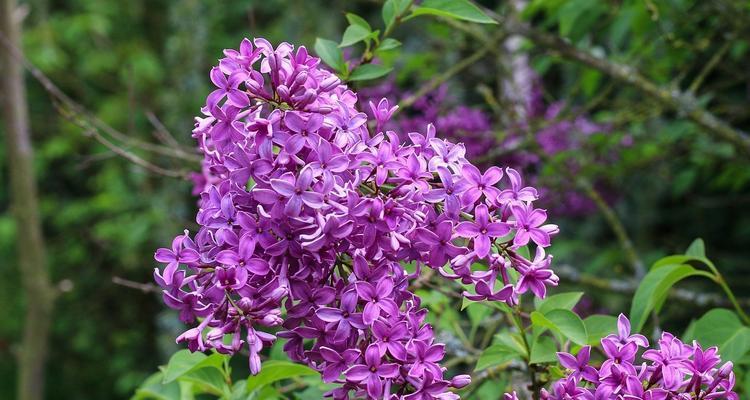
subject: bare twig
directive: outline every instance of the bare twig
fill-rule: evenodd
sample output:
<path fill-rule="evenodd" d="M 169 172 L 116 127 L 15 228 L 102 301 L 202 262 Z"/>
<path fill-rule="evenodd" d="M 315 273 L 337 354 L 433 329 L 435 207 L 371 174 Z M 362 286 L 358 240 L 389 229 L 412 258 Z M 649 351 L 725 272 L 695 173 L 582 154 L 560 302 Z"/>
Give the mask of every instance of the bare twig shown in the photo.
<path fill-rule="evenodd" d="M 512 18 L 505 18 L 490 10 L 484 9 L 488 14 L 500 23 L 500 29 L 508 33 L 519 34 L 529 39 L 537 45 L 568 59 L 575 61 L 601 72 L 611 77 L 627 84 L 654 99 L 666 107 L 690 119 L 715 137 L 733 144 L 746 154 L 750 154 L 750 135 L 734 127 L 699 105 L 692 94 L 681 90 L 661 87 L 641 74 L 635 69 L 627 65 L 617 63 L 604 58 L 598 57 L 587 51 L 577 48 L 562 38 L 537 29 L 526 23 Z"/>
<path fill-rule="evenodd" d="M 17 47 L 12 44 L 4 34 L 0 33 L 0 42 L 7 51 L 7 53 L 21 63 L 41 85 L 48 94 L 61 105 L 60 109 L 64 108 L 69 110 L 69 113 L 74 114 L 79 118 L 87 121 L 87 125 L 103 132 L 115 139 L 135 148 L 172 158 L 193 162 L 198 162 L 202 159 L 198 154 L 176 147 L 168 147 L 140 140 L 129 136 L 117 130 L 97 117 L 82 105 L 74 100 L 60 89 L 54 82 L 28 60 Z"/>
<path fill-rule="evenodd" d="M 399 108 L 397 112 L 410 107 L 418 100 L 422 97 L 434 90 L 454 76 L 458 74 L 467 68 L 480 60 L 507 35 L 502 32 L 498 32 L 494 37 L 490 39 L 478 50 L 454 65 L 442 73 L 434 77 L 411 95 L 399 102 Z"/>
<path fill-rule="evenodd" d="M 80 119 L 75 115 L 68 114 L 65 110 L 59 109 L 61 115 L 81 128 L 86 136 L 90 136 L 116 154 L 137 165 L 154 173 L 165 176 L 175 178 L 186 178 L 186 173 L 178 171 L 167 169 L 154 164 L 127 150 L 117 145 L 105 137 L 95 128 L 91 126 L 85 121 Z"/>
<path fill-rule="evenodd" d="M 133 289 L 139 290 L 145 293 L 161 293 L 162 291 L 160 288 L 153 284 L 149 283 L 144 283 L 133 281 L 116 276 L 112 276 L 112 281 L 114 284 Z"/>
<path fill-rule="evenodd" d="M 582 188 L 584 192 L 595 204 L 600 211 L 615 235 L 627 258 L 636 275 L 636 279 L 644 276 L 646 271 L 645 267 L 636 250 L 623 224 L 614 211 L 588 180 L 582 177 L 575 178 L 574 176 L 570 176 L 571 179 L 576 179 L 578 185 Z"/>
<path fill-rule="evenodd" d="M 166 127 L 158 118 L 152 111 L 147 111 L 146 115 L 149 121 L 155 128 L 154 135 L 157 139 L 169 146 L 179 147 L 180 145 L 173 135 L 169 131 Z"/>
<path fill-rule="evenodd" d="M 701 85 L 705 79 L 710 73 L 719 63 L 723 57 L 730 48 L 732 43 L 731 41 L 726 41 L 703 68 L 695 79 L 691 84 L 687 92 L 696 93 Z"/>
<path fill-rule="evenodd" d="M 634 294 L 638 287 L 638 281 L 634 280 L 621 280 L 604 278 L 582 273 L 576 267 L 566 264 L 559 264 L 554 267 L 556 274 L 566 282 L 577 283 L 583 285 L 616 293 L 620 293 L 626 295 L 630 295 Z M 731 304 L 724 296 L 714 293 L 698 292 L 680 288 L 673 288 L 669 294 L 670 298 L 703 307 L 711 305 L 720 306 L 731 306 Z M 738 302 L 745 306 L 750 306 L 750 299 L 740 299 Z"/>

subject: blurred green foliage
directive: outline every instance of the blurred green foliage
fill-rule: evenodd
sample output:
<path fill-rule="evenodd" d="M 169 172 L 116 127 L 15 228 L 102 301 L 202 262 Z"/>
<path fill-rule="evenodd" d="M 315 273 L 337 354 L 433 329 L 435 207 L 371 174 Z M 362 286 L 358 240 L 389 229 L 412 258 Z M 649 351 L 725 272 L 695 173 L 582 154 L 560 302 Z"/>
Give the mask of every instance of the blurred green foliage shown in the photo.
<path fill-rule="evenodd" d="M 145 283 L 151 280 L 152 253 L 185 226 L 193 226 L 194 204 L 188 181 L 159 177 L 116 156 L 59 115 L 46 92 L 37 83 L 29 83 L 28 92 L 45 234 L 52 277 L 64 289 L 56 301 L 48 369 L 48 399 L 124 399 L 178 348 L 172 340 L 182 327 L 156 296 L 111 283 L 114 276 Z M 243 37 L 263 36 L 275 43 L 287 41 L 312 47 L 317 36 L 339 41 L 347 24 L 344 12 L 355 12 L 375 27 L 382 27 L 380 3 L 376 1 L 166 1 L 71 0 L 62 2 L 39 0 L 29 2 L 23 37 L 26 56 L 66 92 L 102 120 L 130 136 L 156 142 L 147 112 L 156 114 L 182 145 L 192 145 L 188 131 L 209 89 L 208 71 L 224 48 L 236 47 Z M 543 77 L 545 99 L 570 103 L 566 116 L 584 108 L 595 121 L 612 126 L 610 134 L 594 136 L 582 149 L 557 155 L 538 172 L 551 190 L 569 184 L 560 172 L 572 160 L 583 166 L 577 173 L 601 184 L 615 195 L 614 207 L 645 263 L 684 249 L 696 236 L 705 238 L 713 259 L 740 298 L 750 294 L 748 271 L 750 224 L 750 162 L 732 146 L 716 140 L 681 115 L 671 112 L 622 83 L 525 42 L 536 72 Z M 750 128 L 749 6 L 744 2 L 683 0 L 653 1 L 531 0 L 521 16 L 535 26 L 563 36 L 577 46 L 614 61 L 627 63 L 660 85 L 695 89 L 694 100 L 742 130 Z M 396 29 L 393 36 L 404 44 L 398 52 L 380 55 L 394 68 L 397 85 L 415 89 L 477 48 L 477 39 L 433 18 L 420 17 L 408 22 L 408 29 Z M 601 278 L 626 279 L 632 275 L 625 256 L 605 220 L 595 211 L 582 217 L 550 217 L 562 227 L 553 249 L 557 262 Z M 13 254 L 24 249 L 16 240 L 12 217 L 5 211 L 0 218 L 0 297 L 3 313 L 0 329 L 0 360 L 12 360 L 20 332 L 24 302 Z M 480 342 L 489 342 L 499 326 L 479 327 L 486 311 L 473 306 L 462 313 L 448 297 L 436 290 L 417 292 L 435 312 L 429 316 L 451 347 L 451 337 L 461 347 L 456 327 L 462 327 Z M 491 56 L 455 77 L 449 87 L 458 102 L 489 110 L 477 87 L 497 87 L 504 73 Z M 631 296 L 562 281 L 565 290 L 583 290 L 591 311 L 627 311 Z M 676 302 L 664 304 L 666 326 L 680 332 L 709 307 Z M 13 361 L 0 363 L 0 398 L 13 398 L 15 377 Z M 477 398 L 491 398 L 499 392 L 488 384 L 506 386 L 511 378 L 503 376 L 476 389 Z M 8 185 L 0 185 L 0 210 L 8 210 Z M 721 293 L 710 284 L 688 282 L 692 290 Z M 616 163 L 596 164 L 597 155 L 617 153 Z M 507 2 L 482 2 L 500 13 L 509 12 Z M 6 154 L 0 150 L 1 181 L 7 178 Z M 624 136 L 632 137 L 633 145 L 622 145 Z M 707 70 L 717 53 L 720 61 Z"/>

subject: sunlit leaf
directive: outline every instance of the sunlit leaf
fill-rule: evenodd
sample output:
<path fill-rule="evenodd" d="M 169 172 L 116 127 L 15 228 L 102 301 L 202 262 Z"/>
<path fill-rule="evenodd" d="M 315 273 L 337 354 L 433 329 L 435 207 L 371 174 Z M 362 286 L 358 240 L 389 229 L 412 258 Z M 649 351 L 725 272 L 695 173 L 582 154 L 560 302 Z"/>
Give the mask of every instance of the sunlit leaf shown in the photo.
<path fill-rule="evenodd" d="M 434 15 L 486 24 L 494 24 L 498 23 L 488 16 L 476 6 L 469 1 L 465 0 L 425 0 L 413 11 L 413 15 Z"/>
<path fill-rule="evenodd" d="M 608 335 L 616 332 L 617 326 L 617 318 L 609 315 L 591 315 L 583 320 L 588 336 L 587 344 L 592 345 L 598 345 L 601 339 L 602 338 Z"/>
<path fill-rule="evenodd" d="M 193 353 L 186 349 L 175 352 L 170 359 L 166 367 L 163 369 L 164 375 L 163 374 L 164 383 L 168 383 L 190 372 L 203 368 L 209 368 L 220 369 L 226 356 L 216 353 L 209 356 L 199 352 Z"/>
<path fill-rule="evenodd" d="M 559 309 L 571 310 L 580 300 L 584 292 L 569 292 L 565 293 L 562 293 L 549 296 L 544 299 L 534 299 L 536 310 L 544 314 L 552 310 Z"/>
<path fill-rule="evenodd" d="M 553 340 L 547 336 L 538 336 L 532 345 L 530 360 L 530 364 L 536 364 L 550 362 L 555 362 L 557 359 L 556 353 L 557 349 Z"/>
<path fill-rule="evenodd" d="M 722 360 L 737 362 L 750 351 L 750 328 L 743 325 L 740 319 L 735 312 L 725 309 L 712 309 L 695 322 L 692 330 L 694 337 L 685 337 L 686 340 L 693 339 L 697 340 L 705 349 L 710 346 L 718 346 Z"/>
<path fill-rule="evenodd" d="M 388 74 L 392 69 L 391 67 L 387 67 L 382 65 L 372 64 L 365 64 L 358 67 L 353 71 L 349 77 L 349 81 L 355 81 L 370 80 L 379 78 Z"/>
<path fill-rule="evenodd" d="M 329 66 L 339 72 L 344 72 L 346 68 L 343 57 L 343 53 L 336 42 L 327 39 L 317 38 L 314 47 L 316 54 Z"/>
<path fill-rule="evenodd" d="M 286 379 L 310 375 L 317 375 L 318 372 L 306 366 L 288 361 L 272 360 L 263 363 L 261 372 L 257 375 L 248 377 L 246 384 L 246 393 L 250 393 L 269 384 Z"/>
<path fill-rule="evenodd" d="M 522 357 L 514 348 L 501 343 L 497 343 L 490 346 L 483 351 L 476 364 L 475 371 L 479 371 L 491 367 L 503 364 L 514 359 Z"/>
<path fill-rule="evenodd" d="M 371 32 L 370 30 L 359 25 L 352 24 L 348 26 L 344 32 L 341 42 L 338 47 L 344 47 L 352 45 L 364 40 L 370 36 Z"/>
<path fill-rule="evenodd" d="M 689 265 L 683 264 L 677 265 L 671 264 L 662 266 L 657 269 L 652 269 L 642 280 L 638 287 L 634 296 L 630 312 L 630 319 L 634 331 L 638 332 L 642 329 L 649 315 L 653 311 L 659 311 L 665 300 L 669 290 L 678 282 L 686 278 L 694 276 L 703 276 L 711 279 L 714 277 L 709 273 L 695 268 Z"/>

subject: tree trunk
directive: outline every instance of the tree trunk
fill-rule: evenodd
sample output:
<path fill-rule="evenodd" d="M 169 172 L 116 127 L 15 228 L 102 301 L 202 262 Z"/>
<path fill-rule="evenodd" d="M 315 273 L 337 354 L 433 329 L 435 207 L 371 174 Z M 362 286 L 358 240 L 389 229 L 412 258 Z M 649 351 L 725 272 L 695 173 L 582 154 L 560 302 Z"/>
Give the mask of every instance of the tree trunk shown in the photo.
<path fill-rule="evenodd" d="M 11 188 L 11 206 L 16 224 L 17 241 L 16 245 L 17 259 L 23 285 L 26 305 L 23 337 L 18 357 L 18 378 L 17 399 L 22 400 L 41 400 L 43 396 L 45 364 L 54 293 L 47 270 L 33 163 L 33 150 L 31 144 L 28 111 L 22 62 L 11 53 L 10 47 L 21 49 L 20 22 L 17 17 L 15 0 L 1 0 L 2 4 L 0 11 L 0 33 L 5 45 L 0 53 L 0 95 L 2 99 L 3 121 Z"/>

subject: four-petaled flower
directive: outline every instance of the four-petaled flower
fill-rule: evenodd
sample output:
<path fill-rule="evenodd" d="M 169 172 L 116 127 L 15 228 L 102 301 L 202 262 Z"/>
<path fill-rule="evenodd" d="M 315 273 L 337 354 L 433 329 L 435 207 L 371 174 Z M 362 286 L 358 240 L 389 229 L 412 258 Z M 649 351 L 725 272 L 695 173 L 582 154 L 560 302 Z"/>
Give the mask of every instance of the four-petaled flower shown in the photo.
<path fill-rule="evenodd" d="M 287 197 L 287 202 L 284 209 L 285 213 L 290 216 L 298 216 L 302 210 L 303 204 L 313 208 L 320 208 L 323 204 L 323 195 L 310 189 L 313 179 L 313 172 L 311 168 L 307 167 L 302 169 L 297 179 L 293 174 L 289 173 L 284 175 L 279 179 L 272 179 L 270 182 L 272 188 L 282 196 Z"/>
<path fill-rule="evenodd" d="M 200 256 L 191 240 L 187 235 L 187 230 L 184 235 L 177 236 L 172 242 L 171 249 L 161 248 L 157 250 L 154 257 L 158 262 L 168 263 L 161 275 L 161 277 L 166 285 L 171 285 L 175 272 L 180 264 L 192 264 L 199 261 Z M 189 243 L 188 247 L 184 243 Z"/>
<path fill-rule="evenodd" d="M 473 239 L 474 248 L 474 252 L 478 257 L 482 258 L 488 255 L 491 247 L 491 238 L 496 238 L 501 237 L 510 232 L 510 228 L 508 224 L 501 222 L 492 222 L 486 205 L 482 204 L 475 208 L 475 222 L 468 221 L 462 222 L 456 227 L 456 234 L 461 237 Z"/>
<path fill-rule="evenodd" d="M 378 346 L 372 343 L 365 351 L 364 360 L 364 364 L 358 364 L 349 368 L 345 373 L 347 379 L 354 382 L 366 382 L 367 393 L 371 398 L 376 399 L 381 397 L 383 393 L 383 383 L 382 379 L 391 379 L 398 376 L 398 365 L 394 363 L 383 363 Z"/>
<path fill-rule="evenodd" d="M 496 199 L 497 203 L 501 204 L 520 204 L 524 202 L 529 202 L 537 200 L 538 196 L 536 188 L 530 187 L 524 187 L 520 174 L 514 169 L 510 168 L 506 168 L 506 175 L 509 179 L 511 184 L 511 189 L 506 189 L 500 192 Z"/>
<path fill-rule="evenodd" d="M 558 232 L 558 226 L 553 224 L 541 225 L 546 221 L 547 217 L 546 211 L 541 209 L 534 209 L 528 204 L 515 204 L 511 205 L 511 210 L 515 220 L 516 233 L 513 243 L 515 247 L 525 246 L 530 240 L 534 242 L 539 246 L 546 247 L 550 245 L 550 235 Z"/>
<path fill-rule="evenodd" d="M 575 357 L 569 353 L 562 352 L 558 352 L 557 355 L 561 365 L 566 368 L 572 371 L 571 376 L 576 377 L 581 377 L 591 382 L 597 382 L 598 378 L 598 373 L 595 368 L 589 365 L 590 354 L 591 346 L 583 346 Z"/>
<path fill-rule="evenodd" d="M 359 349 L 348 349 L 342 352 L 339 352 L 327 347 L 321 347 L 319 350 L 321 356 L 326 362 L 326 366 L 322 374 L 323 381 L 328 383 L 333 382 L 338 379 L 342 372 L 355 362 L 360 355 Z"/>
<path fill-rule="evenodd" d="M 465 164 L 461 170 L 463 178 L 458 184 L 457 192 L 461 193 L 461 200 L 464 205 L 474 204 L 483 194 L 491 203 L 501 191 L 494 186 L 502 178 L 503 174 L 502 170 L 497 167 L 490 167 L 483 175 L 477 167 L 471 164 Z"/>
<path fill-rule="evenodd" d="M 393 283 L 391 279 L 387 278 L 383 278 L 374 286 L 368 282 L 357 282 L 355 286 L 357 294 L 365 303 L 362 315 L 362 319 L 365 324 L 370 325 L 380 316 L 381 311 L 385 311 L 387 314 L 392 315 L 396 313 L 398 307 L 390 297 L 393 290 Z"/>

